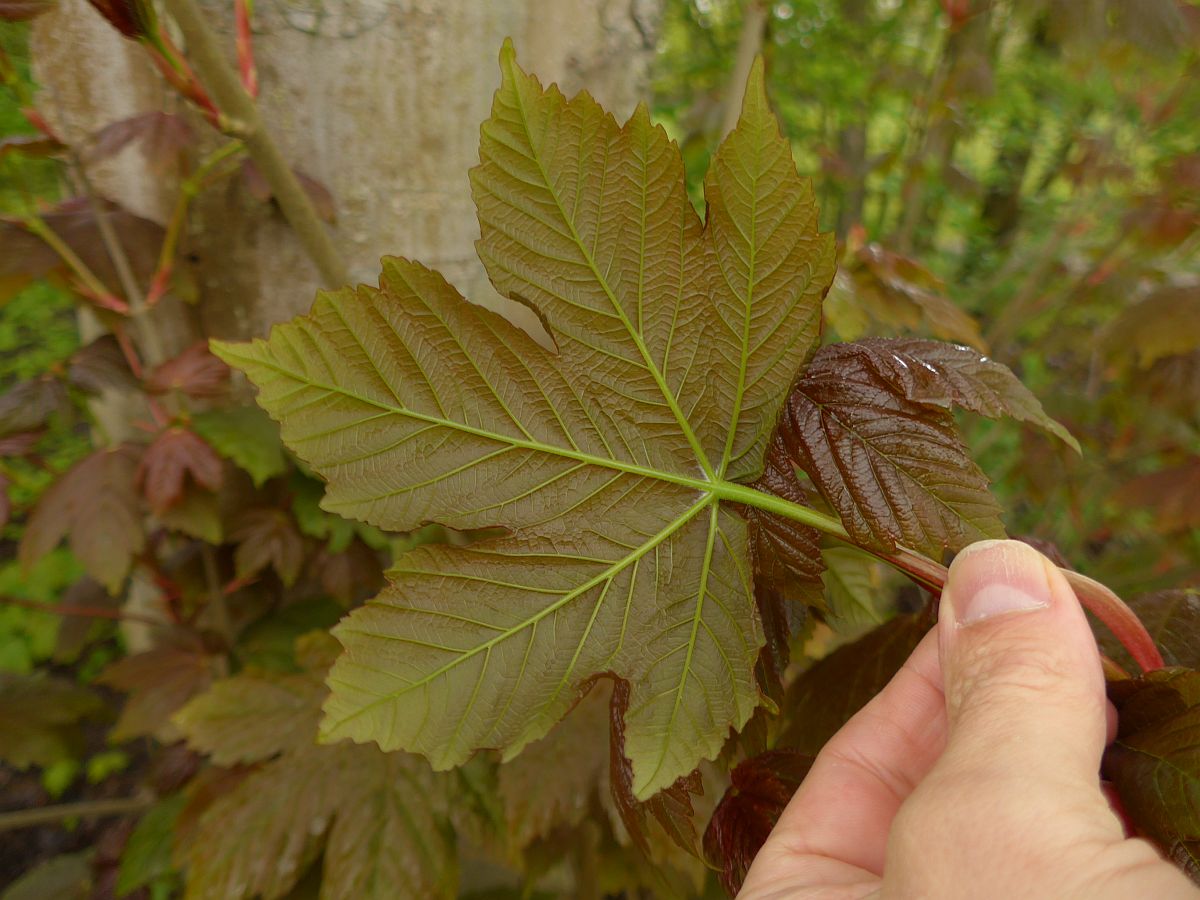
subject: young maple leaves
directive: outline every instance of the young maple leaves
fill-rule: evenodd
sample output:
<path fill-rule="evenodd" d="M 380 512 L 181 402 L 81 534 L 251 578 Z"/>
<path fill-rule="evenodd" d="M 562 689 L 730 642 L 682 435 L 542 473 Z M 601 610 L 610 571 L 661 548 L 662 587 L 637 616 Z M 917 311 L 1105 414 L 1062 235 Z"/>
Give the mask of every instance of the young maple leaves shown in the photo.
<path fill-rule="evenodd" d="M 615 676 L 627 701 L 619 729 L 638 801 L 676 784 L 748 721 L 787 655 L 788 602 L 819 603 L 819 534 L 808 525 L 828 520 L 809 509 L 793 465 L 803 467 L 857 542 L 868 547 L 906 546 L 936 553 L 1003 530 L 984 480 L 954 431 L 950 405 L 1056 427 L 1009 371 L 967 349 L 919 341 L 870 341 L 818 350 L 822 299 L 833 277 L 833 241 L 818 232 L 812 187 L 798 176 L 763 89 L 761 64 L 751 74 L 740 124 L 718 150 L 705 182 L 706 218 L 702 223 L 687 198 L 678 151 L 641 108 L 621 127 L 585 93 L 570 100 L 520 70 L 510 44 L 500 53 L 503 82 L 481 136 L 481 165 L 470 173 L 481 226 L 479 255 L 499 291 L 537 308 L 557 346 L 551 353 L 503 319 L 467 302 L 436 273 L 406 259 L 385 259 L 380 285 L 320 294 L 312 311 L 250 345 L 213 344 L 218 355 L 248 374 L 291 448 L 328 480 L 327 508 L 399 532 L 433 521 L 459 530 L 503 526 L 509 533 L 468 546 L 423 546 L 400 557 L 381 596 L 351 614 L 335 631 L 345 651 L 330 673 L 323 734 L 424 753 L 439 769 L 463 763 L 477 748 L 500 748 L 508 759 L 545 734 L 599 675 Z M 766 671 L 757 667 L 764 642 L 772 647 Z"/>

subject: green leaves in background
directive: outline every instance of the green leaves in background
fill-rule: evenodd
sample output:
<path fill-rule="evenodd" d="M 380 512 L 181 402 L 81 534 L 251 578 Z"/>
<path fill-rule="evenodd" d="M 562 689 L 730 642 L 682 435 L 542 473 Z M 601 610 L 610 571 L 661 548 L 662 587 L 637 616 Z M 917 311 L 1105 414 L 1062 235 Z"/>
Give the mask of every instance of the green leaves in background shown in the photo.
<path fill-rule="evenodd" d="M 323 734 L 423 752 L 440 768 L 462 763 L 478 747 L 499 747 L 510 757 L 560 719 L 595 673 L 613 671 L 633 686 L 623 733 L 638 798 L 648 797 L 718 751 L 729 728 L 743 725 L 759 700 L 753 669 L 762 639 L 754 602 L 745 524 L 719 497 L 719 485 L 759 476 L 766 446 L 794 375 L 815 348 L 821 297 L 832 276 L 832 241 L 816 234 L 812 191 L 797 175 L 763 92 L 760 66 L 751 77 L 742 122 L 719 152 L 708 180 L 709 218 L 705 228 L 687 200 L 677 151 L 641 108 L 622 128 L 584 93 L 569 101 L 520 70 L 508 45 L 500 55 L 504 80 L 482 134 L 481 164 L 471 175 L 483 233 L 478 252 L 498 289 L 539 309 L 558 347 L 552 354 L 498 316 L 465 302 L 440 276 L 408 260 L 386 259 L 380 286 L 320 295 L 312 312 L 251 345 L 214 344 L 214 350 L 260 387 L 260 402 L 282 423 L 284 441 L 328 481 L 325 508 L 395 531 L 411 531 L 430 520 L 458 530 L 507 525 L 509 535 L 468 546 L 422 546 L 401 559 L 384 594 L 350 616 L 335 632 L 347 650 L 332 671 Z"/>

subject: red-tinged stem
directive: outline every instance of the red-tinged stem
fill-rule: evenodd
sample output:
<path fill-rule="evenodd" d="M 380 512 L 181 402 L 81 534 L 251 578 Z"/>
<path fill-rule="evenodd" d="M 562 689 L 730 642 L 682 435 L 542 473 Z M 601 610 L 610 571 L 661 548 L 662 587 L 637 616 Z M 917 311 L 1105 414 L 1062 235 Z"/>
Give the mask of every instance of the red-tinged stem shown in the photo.
<path fill-rule="evenodd" d="M 212 127 L 222 130 L 222 120 L 220 111 L 203 87 L 184 57 L 161 26 L 156 41 L 145 41 L 144 44 L 152 60 L 166 81 L 184 97 L 198 107 Z"/>
<path fill-rule="evenodd" d="M 39 215 L 31 214 L 23 219 L 22 223 L 26 229 L 38 237 L 54 251 L 69 269 L 78 283 L 81 295 L 103 308 L 126 316 L 129 312 L 129 306 L 105 286 L 80 257 L 53 230 Z"/>
<path fill-rule="evenodd" d="M 1061 569 L 1075 593 L 1081 604 L 1105 625 L 1126 649 L 1139 667 L 1145 672 L 1163 668 L 1165 664 L 1160 652 L 1139 618 L 1115 593 L 1101 583 L 1071 570 Z"/>
<path fill-rule="evenodd" d="M 240 75 L 244 89 L 253 98 L 257 98 L 259 89 L 256 66 L 252 45 L 250 0 L 234 0 L 236 27 L 236 48 Z"/>
<path fill-rule="evenodd" d="M 133 622 L 164 628 L 180 628 L 177 624 L 119 610 L 66 604 L 57 604 L 53 605 L 14 597 L 0 597 L 0 603 L 65 617 L 78 617 Z"/>

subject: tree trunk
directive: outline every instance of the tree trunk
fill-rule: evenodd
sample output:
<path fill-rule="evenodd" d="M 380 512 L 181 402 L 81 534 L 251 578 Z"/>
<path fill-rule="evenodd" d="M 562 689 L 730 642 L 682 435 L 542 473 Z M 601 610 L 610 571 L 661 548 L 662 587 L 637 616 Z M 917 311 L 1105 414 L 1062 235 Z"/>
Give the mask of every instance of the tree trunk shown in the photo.
<path fill-rule="evenodd" d="M 324 184 L 333 194 L 337 217 L 333 238 L 354 280 L 375 282 L 383 254 L 415 258 L 439 270 L 472 300 L 503 309 L 533 331 L 538 327 L 528 311 L 500 299 L 491 289 L 472 248 L 478 232 L 466 171 L 477 162 L 478 124 L 486 118 L 499 77 L 496 59 L 503 37 L 512 35 L 523 66 L 571 94 L 585 86 L 619 117 L 628 114 L 643 93 L 659 18 L 659 0 L 497 0 L 345 0 L 333 4 L 299 0 L 267 0 L 256 4 L 254 45 L 261 89 L 259 105 L 267 127 L 291 164 Z M 181 329 L 178 312 L 156 316 L 163 330 L 230 338 L 263 335 L 271 325 L 308 309 L 319 281 L 315 268 L 276 209 L 252 198 L 235 177 L 202 194 L 189 220 L 186 259 L 198 284 L 199 302 Z M 181 104 L 165 90 L 139 46 L 122 38 L 82 0 L 64 0 L 57 11 L 37 19 L 34 32 L 35 78 L 42 88 L 41 104 L 69 140 L 77 141 L 104 125 L 139 112 Z M 90 171 L 99 191 L 141 215 L 165 223 L 175 198 L 175 186 L 149 172 L 139 149 L 129 148 Z M 232 2 L 205 0 L 203 4 L 233 61 Z M 167 343 L 176 348 L 186 341 L 182 335 Z"/>

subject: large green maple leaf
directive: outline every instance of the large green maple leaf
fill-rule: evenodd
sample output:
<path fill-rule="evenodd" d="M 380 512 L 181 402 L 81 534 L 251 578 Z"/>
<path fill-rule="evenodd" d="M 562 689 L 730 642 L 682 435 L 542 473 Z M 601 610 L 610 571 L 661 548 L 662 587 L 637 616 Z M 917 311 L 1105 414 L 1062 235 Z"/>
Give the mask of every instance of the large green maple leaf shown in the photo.
<path fill-rule="evenodd" d="M 816 230 L 817 211 L 810 185 L 799 177 L 765 95 L 760 64 L 750 78 L 740 124 L 719 149 L 704 185 L 709 210 L 703 224 L 688 201 L 679 151 L 641 106 L 622 127 L 584 92 L 570 100 L 521 70 L 508 43 L 501 52 L 502 83 L 481 134 L 480 164 L 470 175 L 482 233 L 477 249 L 497 290 L 536 309 L 557 346 L 550 352 L 503 318 L 465 301 L 440 275 L 405 259 L 385 259 L 380 284 L 320 294 L 312 311 L 249 345 L 214 344 L 215 352 L 258 385 L 260 403 L 281 422 L 284 441 L 328 481 L 326 509 L 402 532 L 432 521 L 460 530 L 504 525 L 507 535 L 468 546 L 424 546 L 400 558 L 382 595 L 350 615 L 334 632 L 346 650 L 331 672 L 322 734 L 424 753 L 439 768 L 463 763 L 477 748 L 501 748 L 509 758 L 548 731 L 599 672 L 610 672 L 631 683 L 624 739 L 638 797 L 646 798 L 716 753 L 731 728 L 743 725 L 760 700 L 753 669 L 763 638 L 754 600 L 746 524 L 729 503 L 748 494 L 790 386 L 817 344 L 822 296 L 832 281 L 834 241 Z"/>

